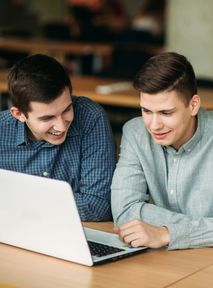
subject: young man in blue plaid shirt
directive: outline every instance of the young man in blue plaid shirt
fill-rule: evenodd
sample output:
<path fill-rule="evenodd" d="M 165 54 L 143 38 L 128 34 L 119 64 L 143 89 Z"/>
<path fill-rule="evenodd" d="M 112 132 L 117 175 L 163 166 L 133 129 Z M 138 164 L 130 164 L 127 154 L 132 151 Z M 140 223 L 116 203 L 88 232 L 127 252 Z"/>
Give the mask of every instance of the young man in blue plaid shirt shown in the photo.
<path fill-rule="evenodd" d="M 9 92 L 13 107 L 0 113 L 0 168 L 35 175 L 68 181 L 72 188 L 82 221 L 101 221 L 111 219 L 110 200 L 110 190 L 111 180 L 116 161 L 115 156 L 114 142 L 110 125 L 104 111 L 99 105 L 84 97 L 78 97 L 72 96 L 72 87 L 69 77 L 61 64 L 51 57 L 39 54 L 27 57 L 16 63 L 10 71 L 8 79 Z"/>

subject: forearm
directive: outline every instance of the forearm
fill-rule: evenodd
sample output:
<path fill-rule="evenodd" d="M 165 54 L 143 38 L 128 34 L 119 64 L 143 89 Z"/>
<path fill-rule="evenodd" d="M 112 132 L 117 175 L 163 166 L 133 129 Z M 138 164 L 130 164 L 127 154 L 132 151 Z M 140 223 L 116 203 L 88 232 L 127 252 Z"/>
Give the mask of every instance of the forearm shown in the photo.
<path fill-rule="evenodd" d="M 188 216 L 180 213 L 176 213 L 166 209 L 157 206 L 152 204 L 144 203 L 136 203 L 131 206 L 123 213 L 117 218 L 117 224 L 124 223 L 133 219 L 140 219 L 145 222 L 149 224 L 161 227 L 165 226 L 168 230 L 170 235 L 170 242 L 168 246 L 168 250 L 180 249 L 193 248 L 208 247 L 213 246 L 213 217 L 205 217 L 197 219 L 192 219 Z"/>
<path fill-rule="evenodd" d="M 100 198 L 95 196 L 89 195 L 85 195 L 80 193 L 76 193 L 75 196 L 75 200 L 77 205 L 81 220 L 84 221 L 107 221 L 112 220 L 112 218 L 109 200 L 108 199 Z"/>

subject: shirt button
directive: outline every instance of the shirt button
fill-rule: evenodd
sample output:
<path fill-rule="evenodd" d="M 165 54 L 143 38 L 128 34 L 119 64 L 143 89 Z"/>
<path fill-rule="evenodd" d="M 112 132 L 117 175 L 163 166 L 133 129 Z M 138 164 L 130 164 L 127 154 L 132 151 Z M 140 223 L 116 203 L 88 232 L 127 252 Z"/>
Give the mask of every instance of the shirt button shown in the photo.
<path fill-rule="evenodd" d="M 173 160 L 174 164 L 177 160 L 177 158 L 174 157 Z"/>
<path fill-rule="evenodd" d="M 46 171 L 44 171 L 43 174 L 43 176 L 46 176 L 44 177 L 48 176 L 48 172 Z"/>
<path fill-rule="evenodd" d="M 171 195 L 175 192 L 174 191 L 172 188 L 170 191 Z"/>
<path fill-rule="evenodd" d="M 190 149 L 186 150 L 189 152 L 192 150 Z"/>

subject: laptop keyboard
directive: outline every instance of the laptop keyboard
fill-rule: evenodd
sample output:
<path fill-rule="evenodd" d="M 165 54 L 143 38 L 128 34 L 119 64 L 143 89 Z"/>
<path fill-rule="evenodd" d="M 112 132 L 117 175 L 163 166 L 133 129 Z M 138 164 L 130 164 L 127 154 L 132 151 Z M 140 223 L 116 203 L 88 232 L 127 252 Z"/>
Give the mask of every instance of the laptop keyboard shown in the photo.
<path fill-rule="evenodd" d="M 117 252 L 124 251 L 124 249 L 121 249 L 114 247 L 102 244 L 96 242 L 88 241 L 89 246 L 92 256 L 97 256 L 99 257 L 108 255 L 113 254 Z"/>

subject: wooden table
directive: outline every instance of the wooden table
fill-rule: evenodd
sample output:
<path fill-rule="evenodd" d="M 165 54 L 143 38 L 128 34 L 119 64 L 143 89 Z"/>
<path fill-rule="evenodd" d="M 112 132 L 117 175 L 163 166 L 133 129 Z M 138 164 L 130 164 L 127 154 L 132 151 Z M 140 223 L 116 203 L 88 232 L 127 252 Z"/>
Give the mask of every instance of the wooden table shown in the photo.
<path fill-rule="evenodd" d="M 118 80 L 108 79 L 99 78 L 90 76 L 71 76 L 71 80 L 73 88 L 73 94 L 80 96 L 86 96 L 99 103 L 103 105 L 115 106 L 120 107 L 139 108 L 139 95 L 137 91 L 132 86 L 131 82 L 129 82 L 129 88 L 122 90 L 122 89 L 116 92 L 111 92 L 107 94 L 102 94 L 104 93 L 97 92 L 97 86 L 103 86 L 110 85 L 114 83 L 118 83 Z M 201 88 L 199 90 L 199 94 L 201 98 L 201 106 L 209 110 L 213 110 L 213 89 Z M 7 82 L 7 71 L 3 70 L 0 73 L 0 93 L 2 92 L 6 93 L 8 91 Z M 127 81 L 123 81 L 124 84 L 127 84 Z"/>
<path fill-rule="evenodd" d="M 92 267 L 88 267 L 21 249 L 13 247 L 8 245 L 0 244 L 0 287 L 15 288 L 43 288 L 67 287 L 90 288 L 106 288 L 110 287 L 117 288 L 135 288 L 140 287 L 153 288 L 170 287 L 174 288 L 181 287 L 190 287 L 197 288 L 210 287 L 213 279 L 213 249 L 209 248 L 177 251 L 167 251 L 163 249 L 157 250 L 149 250 L 144 253 L 114 262 Z M 93 227 L 97 229 L 108 231 L 112 231 L 112 223 L 108 222 L 100 223 L 89 223 L 85 226 Z"/>
<path fill-rule="evenodd" d="M 92 53 L 94 54 L 98 54 L 102 56 L 110 56 L 116 46 L 120 44 L 106 43 L 84 42 L 70 41 L 50 40 L 46 38 L 39 37 L 35 37 L 27 39 L 22 38 L 18 37 L 5 37 L 1 36 L 0 39 L 0 49 L 9 51 L 27 53 L 29 54 L 42 53 L 54 55 L 61 55 L 66 53 L 83 54 L 88 54 Z M 134 47 L 134 48 L 149 52 L 151 55 L 155 55 L 164 51 L 164 47 L 160 45 L 140 44 L 134 43 L 136 44 L 125 44 L 125 47 Z"/>
<path fill-rule="evenodd" d="M 121 83 L 123 82 L 125 86 L 129 82 L 109 79 L 100 78 L 89 76 L 72 76 L 71 79 L 73 87 L 73 94 L 79 96 L 86 96 L 90 98 L 96 102 L 100 104 L 112 106 L 123 107 L 135 108 L 139 108 L 139 95 L 137 91 L 133 87 L 130 81 L 129 84 L 129 88 L 121 90 L 116 92 L 112 92 L 105 94 L 97 91 L 97 88 L 101 86 L 107 86 L 116 83 Z"/>
<path fill-rule="evenodd" d="M 68 41 L 70 42 L 64 41 L 55 41 L 42 38 L 32 38 L 28 39 L 18 38 L 4 37 L 0 37 L 0 49 L 16 52 L 21 52 L 25 53 L 25 52 L 29 54 L 42 53 L 50 55 L 64 55 L 65 53 L 84 54 L 95 53 L 99 54 L 103 56 L 111 54 L 113 48 L 111 44 L 93 43 L 76 42 Z"/>
<path fill-rule="evenodd" d="M 107 79 L 103 79 L 95 77 L 89 77 L 81 76 L 79 77 L 75 76 L 71 77 L 73 85 L 73 93 L 76 95 L 81 95 L 86 96 L 101 104 L 105 105 L 134 108 L 139 108 L 139 94 L 133 87 L 131 82 L 129 82 L 130 88 L 107 94 L 102 94 L 97 92 L 96 87 L 102 85 L 107 85 L 118 82 L 118 80 Z M 201 98 L 201 106 L 209 110 L 213 110 L 213 89 L 203 88 L 199 88 L 199 94 Z M 123 83 L 126 84 L 126 81 Z"/>
<path fill-rule="evenodd" d="M 210 265 L 205 268 L 191 275 L 184 279 L 179 281 L 173 285 L 169 286 L 172 288 L 198 288 L 207 287 L 211 287 L 213 283 L 213 265 Z"/>
<path fill-rule="evenodd" d="M 92 61 L 95 61 L 96 58 L 99 64 L 97 71 L 101 70 L 104 67 L 108 67 L 111 62 L 111 58 L 113 50 L 113 46 L 111 44 L 103 43 L 81 42 L 67 41 L 51 40 L 43 38 L 34 37 L 34 38 L 27 39 L 15 37 L 0 37 L 0 50 L 8 51 L 12 52 L 25 53 L 29 55 L 36 54 L 45 54 L 51 56 L 55 58 L 59 61 L 64 64 L 66 63 L 66 56 L 70 54 L 78 55 L 93 55 L 94 57 Z"/>

